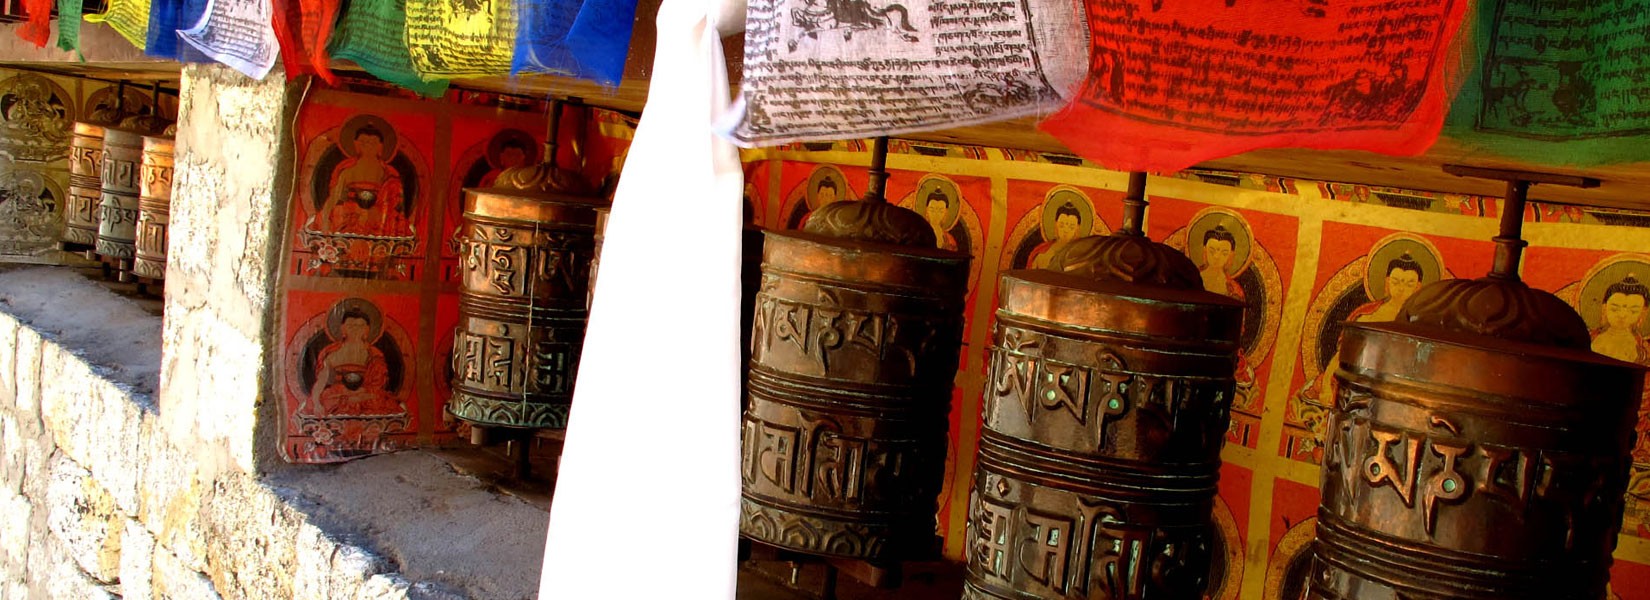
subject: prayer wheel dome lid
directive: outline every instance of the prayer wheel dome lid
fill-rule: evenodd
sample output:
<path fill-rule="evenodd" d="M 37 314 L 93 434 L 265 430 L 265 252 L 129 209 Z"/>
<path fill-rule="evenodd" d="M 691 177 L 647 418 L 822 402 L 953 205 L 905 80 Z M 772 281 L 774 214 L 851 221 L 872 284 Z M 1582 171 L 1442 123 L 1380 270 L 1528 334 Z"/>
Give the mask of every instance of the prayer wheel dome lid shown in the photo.
<path fill-rule="evenodd" d="M 1075 275 L 1046 269 L 1022 269 L 1003 273 L 999 287 L 999 310 L 1070 327 L 1145 337 L 1163 341 L 1181 340 L 1198 344 L 1206 351 L 1219 351 L 1212 346 L 1223 342 L 1236 347 L 1241 329 L 1243 302 L 1204 290 L 1200 284 L 1192 288 L 1146 285 L 1119 279 Z"/>
<path fill-rule="evenodd" d="M 802 231 L 828 237 L 885 244 L 936 249 L 937 243 L 933 228 L 926 219 L 912 210 L 879 201 L 845 201 L 831 203 L 814 210 L 808 217 Z"/>
<path fill-rule="evenodd" d="M 141 135 L 147 136 L 160 134 L 173 124 L 173 122 L 157 115 L 134 115 L 120 120 L 116 128 Z"/>
<path fill-rule="evenodd" d="M 574 172 L 549 164 L 506 169 L 495 179 L 495 186 L 490 188 L 473 188 L 465 190 L 464 211 L 480 215 L 541 223 L 568 222 L 595 224 L 596 211 L 610 206 L 598 191 Z"/>
<path fill-rule="evenodd" d="M 1550 293 L 1531 288 L 1517 279 L 1487 277 L 1479 279 L 1453 279 L 1436 282 L 1420 288 L 1405 304 L 1397 316 L 1397 321 L 1446 331 L 1491 337 L 1500 340 L 1584 350 L 1590 349 L 1591 337 L 1586 323 L 1569 305 Z"/>
<path fill-rule="evenodd" d="M 107 124 L 93 120 L 78 121 L 73 124 L 74 133 L 78 135 L 101 138 L 104 134 L 106 130 Z"/>
<path fill-rule="evenodd" d="M 1048 270 L 1090 279 L 1121 282 L 1177 289 L 1202 290 L 1201 276 L 1197 266 L 1184 254 L 1164 244 L 1154 242 L 1144 236 L 1115 234 L 1088 236 L 1072 241 L 1052 257 Z"/>

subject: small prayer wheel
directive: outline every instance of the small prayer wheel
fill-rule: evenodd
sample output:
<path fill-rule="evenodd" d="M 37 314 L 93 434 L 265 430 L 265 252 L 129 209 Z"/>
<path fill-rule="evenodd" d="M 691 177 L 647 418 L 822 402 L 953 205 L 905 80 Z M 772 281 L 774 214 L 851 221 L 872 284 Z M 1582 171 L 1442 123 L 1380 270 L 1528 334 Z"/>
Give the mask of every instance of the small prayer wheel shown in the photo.
<path fill-rule="evenodd" d="M 455 333 L 449 413 L 473 425 L 513 428 L 565 428 L 587 320 L 598 209 L 604 206 L 600 197 L 567 180 L 545 174 L 555 168 L 546 165 L 509 170 L 499 177 L 499 188 L 466 191 L 459 239 L 461 287 L 458 326 Z"/>
<path fill-rule="evenodd" d="M 1335 405 L 1329 420 L 1314 552 L 1305 598 L 1316 600 L 1396 600 L 1406 598 L 1528 600 L 1604 598 L 1619 528 L 1644 374 L 1642 367 L 1590 352 L 1590 335 L 1584 320 L 1562 299 L 1519 282 L 1520 231 L 1529 176 L 1566 184 L 1566 177 L 1455 167 L 1450 171 L 1472 176 L 1511 177 L 1492 273 L 1482 279 L 1438 281 L 1415 292 L 1391 323 L 1352 323 L 1343 331 L 1335 374 Z"/>
<path fill-rule="evenodd" d="M 958 362 L 969 261 L 967 254 L 936 249 L 931 225 L 913 211 L 873 200 L 837 202 L 814 210 L 802 232 L 766 232 L 759 292 L 755 295 L 743 444 L 741 533 L 752 540 L 802 553 L 877 561 L 925 558 L 937 553 L 934 515 L 944 469 L 950 399 Z"/>
<path fill-rule="evenodd" d="M 92 252 L 96 246 L 99 227 L 102 190 L 103 142 L 106 129 L 103 125 L 84 122 L 75 122 L 70 144 L 68 189 L 64 214 L 65 224 L 62 249 L 69 252 Z"/>
<path fill-rule="evenodd" d="M 103 141 L 103 162 L 101 170 L 101 192 L 96 243 L 96 253 L 117 270 L 123 282 L 129 280 L 136 249 L 137 223 L 144 135 L 139 132 L 107 127 Z"/>
<path fill-rule="evenodd" d="M 983 407 L 983 430 L 969 508 L 964 597 L 971 600 L 1096 598 L 1200 600 L 1210 583 L 1214 500 L 1234 388 L 1243 303 L 1203 290 L 1197 267 L 1182 253 L 1141 235 L 1138 215 L 1115 235 L 1080 238 L 1053 257 L 1049 270 L 1013 270 L 1001 276 L 999 309 Z M 1143 211 L 1144 175 L 1131 197 Z"/>
<path fill-rule="evenodd" d="M 173 178 L 173 155 L 174 141 L 171 137 L 147 136 L 143 139 L 138 221 L 137 223 L 133 275 L 150 280 L 162 280 L 165 275 L 169 217 L 169 209 Z"/>
<path fill-rule="evenodd" d="M 606 227 L 610 214 L 610 207 L 603 206 L 596 209 L 597 214 L 594 238 L 594 247 L 591 255 L 590 270 L 590 276 L 587 294 L 587 309 L 593 305 L 594 291 Z"/>

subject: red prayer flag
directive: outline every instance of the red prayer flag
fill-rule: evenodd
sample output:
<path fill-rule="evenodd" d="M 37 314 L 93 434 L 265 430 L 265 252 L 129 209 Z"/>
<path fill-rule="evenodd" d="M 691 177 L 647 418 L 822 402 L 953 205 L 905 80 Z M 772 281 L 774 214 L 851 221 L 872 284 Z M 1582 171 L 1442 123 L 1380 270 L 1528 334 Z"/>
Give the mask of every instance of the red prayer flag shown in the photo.
<path fill-rule="evenodd" d="M 1039 125 L 1079 154 L 1114 170 L 1175 171 L 1208 160 L 1272 146 L 1364 150 L 1389 154 L 1418 154 L 1437 139 L 1458 62 L 1454 40 L 1469 2 L 1463 0 L 1086 0 L 1091 37 L 1090 72 L 1070 105 Z"/>
<path fill-rule="evenodd" d="M 334 29 L 340 7 L 340 0 L 272 0 L 274 17 L 272 25 L 279 43 L 282 60 L 289 78 L 305 74 L 316 74 L 329 83 L 335 83 L 336 79 L 329 65 L 330 58 L 326 54 L 327 44 Z"/>
<path fill-rule="evenodd" d="M 27 20 L 17 29 L 17 35 L 22 39 L 40 47 L 44 47 L 50 38 L 50 17 L 55 4 L 55 0 L 23 0 L 23 9 L 27 16 Z M 78 19 L 78 14 L 73 17 Z"/>

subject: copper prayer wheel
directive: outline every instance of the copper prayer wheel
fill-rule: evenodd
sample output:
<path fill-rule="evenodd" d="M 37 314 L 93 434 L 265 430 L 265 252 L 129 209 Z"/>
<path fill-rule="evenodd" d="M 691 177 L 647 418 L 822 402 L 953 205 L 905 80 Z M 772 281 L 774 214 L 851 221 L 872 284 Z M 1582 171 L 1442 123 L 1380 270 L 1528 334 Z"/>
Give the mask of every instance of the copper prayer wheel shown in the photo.
<path fill-rule="evenodd" d="M 102 191 L 103 141 L 106 129 L 103 125 L 83 122 L 75 122 L 70 144 L 68 189 L 64 214 L 65 224 L 63 239 L 63 250 L 71 252 L 93 251 L 97 242 Z"/>
<path fill-rule="evenodd" d="M 123 277 L 128 277 L 136 251 L 137 223 L 143 149 L 143 133 L 107 127 L 103 141 L 103 162 L 101 170 L 101 192 L 96 243 L 96 253 L 107 262 L 113 263 Z"/>
<path fill-rule="evenodd" d="M 1197 267 L 1178 251 L 1146 239 L 1126 221 L 1120 234 L 1077 239 L 1054 257 L 1049 270 L 1013 270 L 1001 276 L 995 337 L 982 409 L 984 425 L 971 497 L 964 599 L 1201 599 L 1209 583 L 1214 532 L 1212 513 L 1235 379 L 1243 303 L 1203 290 Z"/>
<path fill-rule="evenodd" d="M 594 238 L 594 246 L 591 254 L 590 267 L 590 275 L 587 293 L 587 309 L 593 305 L 594 292 L 606 226 L 610 215 L 611 207 L 604 206 L 596 209 L 596 220 Z"/>
<path fill-rule="evenodd" d="M 1561 299 L 1517 280 L 1525 182 L 1514 181 L 1503 216 L 1494 269 L 1486 278 L 1437 281 L 1414 293 L 1391 323 L 1350 325 L 1343 331 L 1335 379 L 1335 405 L 1329 421 L 1314 553 L 1306 599 L 1396 600 L 1401 598 L 1478 599 L 1604 599 L 1619 528 L 1643 377 L 1643 368 L 1590 352 L 1590 334 L 1582 318 Z"/>
<path fill-rule="evenodd" d="M 138 220 L 136 234 L 133 274 L 139 277 L 155 280 L 163 279 L 165 274 L 170 202 L 173 177 L 173 138 L 147 135 L 143 140 Z"/>
<path fill-rule="evenodd" d="M 935 513 L 946 454 L 949 404 L 960 344 L 969 256 L 936 248 L 931 226 L 915 212 L 884 203 L 851 201 L 829 204 L 813 212 L 803 232 L 766 232 L 759 292 L 755 296 L 743 445 L 743 492 L 740 528 L 745 537 L 781 548 L 810 554 L 879 561 L 925 557 L 935 553 Z"/>
<path fill-rule="evenodd" d="M 453 347 L 452 397 L 447 408 L 453 416 L 476 425 L 516 428 L 565 428 L 588 315 L 588 293 L 599 199 L 545 188 L 530 182 L 520 186 L 466 191 L 460 233 L 460 314 Z M 500 177 L 501 182 L 512 179 L 514 170 Z"/>

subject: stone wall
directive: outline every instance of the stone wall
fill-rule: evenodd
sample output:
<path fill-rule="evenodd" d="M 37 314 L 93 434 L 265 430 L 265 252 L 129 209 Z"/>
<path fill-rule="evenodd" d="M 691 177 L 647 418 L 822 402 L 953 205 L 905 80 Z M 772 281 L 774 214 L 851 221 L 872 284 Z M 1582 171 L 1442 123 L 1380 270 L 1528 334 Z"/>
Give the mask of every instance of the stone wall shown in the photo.
<path fill-rule="evenodd" d="M 402 598 L 452 596 L 432 585 L 411 583 L 391 570 L 392 563 L 320 529 L 293 498 L 261 478 L 278 463 L 272 441 L 258 432 L 276 432 L 277 408 L 263 405 L 276 257 L 275 199 L 283 198 L 291 160 L 285 130 L 298 95 L 278 72 L 257 83 L 220 66 L 191 65 L 184 67 L 164 319 L 141 314 L 114 318 L 131 304 L 65 270 L 36 270 L 26 284 L 0 282 L 0 481 L 0 599 Z M 112 359 L 102 344 L 131 335 L 135 327 L 150 342 Z M 77 298 L 42 302 L 35 316 L 6 296 L 54 298 L 72 293 Z"/>
<path fill-rule="evenodd" d="M 110 376 L 111 366 L 88 363 L 81 350 L 8 314 L 0 313 L 0 599 L 195 599 L 238 598 L 373 599 L 452 597 L 428 584 L 415 585 L 392 571 L 390 562 L 323 531 L 280 490 L 263 484 L 252 474 L 228 471 L 212 476 L 193 451 L 160 434 L 161 419 L 149 397 L 134 390 L 142 382 L 124 382 Z M 144 327 L 129 320 L 111 327 Z M 59 271 L 65 279 L 79 276 Z"/>

